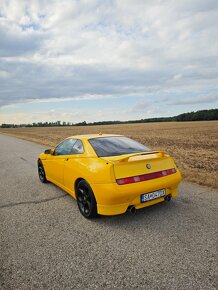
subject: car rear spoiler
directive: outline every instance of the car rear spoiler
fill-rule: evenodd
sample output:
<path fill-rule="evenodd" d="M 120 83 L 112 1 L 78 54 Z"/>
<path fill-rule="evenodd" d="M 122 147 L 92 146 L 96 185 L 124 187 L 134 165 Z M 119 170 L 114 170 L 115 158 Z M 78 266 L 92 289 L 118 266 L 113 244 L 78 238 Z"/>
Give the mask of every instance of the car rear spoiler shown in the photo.
<path fill-rule="evenodd" d="M 167 154 L 165 152 L 161 151 L 148 151 L 150 152 L 135 153 L 134 153 L 127 157 L 122 157 L 124 158 L 119 159 L 119 162 L 125 162 L 129 160 L 129 158 L 137 156 L 145 155 L 158 154 L 161 156 L 159 157 L 163 157 Z"/>

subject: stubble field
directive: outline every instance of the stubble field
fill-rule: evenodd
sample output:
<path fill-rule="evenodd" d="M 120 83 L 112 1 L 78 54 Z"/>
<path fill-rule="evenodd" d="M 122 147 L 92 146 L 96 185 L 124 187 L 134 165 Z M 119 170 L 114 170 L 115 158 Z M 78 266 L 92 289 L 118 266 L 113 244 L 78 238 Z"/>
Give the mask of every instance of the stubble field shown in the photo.
<path fill-rule="evenodd" d="M 0 129 L 0 133 L 3 133 L 27 140 L 46 145 L 45 147 L 53 147 L 63 139 L 72 135 L 91 133 L 108 133 L 125 135 L 138 141 L 155 150 L 162 150 L 174 157 L 175 161 L 182 173 L 183 179 L 203 185 L 209 186 L 214 188 L 218 188 L 218 121 L 211 121 L 209 122 L 186 122 L 180 123 L 176 122 L 162 123 L 127 124 L 96 126 L 55 127 L 29 128 Z"/>

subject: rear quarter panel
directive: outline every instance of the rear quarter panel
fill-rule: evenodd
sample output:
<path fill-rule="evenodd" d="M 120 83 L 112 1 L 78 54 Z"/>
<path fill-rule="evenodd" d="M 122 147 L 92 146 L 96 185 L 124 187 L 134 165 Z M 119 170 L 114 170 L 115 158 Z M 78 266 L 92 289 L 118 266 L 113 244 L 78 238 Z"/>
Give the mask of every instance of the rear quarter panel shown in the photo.
<path fill-rule="evenodd" d="M 66 162 L 64 172 L 64 185 L 68 188 L 72 190 L 74 189 L 76 181 L 81 178 L 86 180 L 89 184 L 105 184 L 115 182 L 113 171 L 113 166 L 105 161 L 104 161 L 97 157 L 91 157 L 93 158 L 85 157 L 72 157 Z"/>

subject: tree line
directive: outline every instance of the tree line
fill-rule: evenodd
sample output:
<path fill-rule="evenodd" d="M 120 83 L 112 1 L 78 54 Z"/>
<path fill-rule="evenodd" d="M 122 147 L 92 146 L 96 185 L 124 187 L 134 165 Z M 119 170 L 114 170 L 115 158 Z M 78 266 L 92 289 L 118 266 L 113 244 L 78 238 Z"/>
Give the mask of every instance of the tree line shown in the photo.
<path fill-rule="evenodd" d="M 199 121 L 205 121 L 218 120 L 218 109 L 212 109 L 208 110 L 201 110 L 194 112 L 190 112 L 171 117 L 167 117 L 149 118 L 137 120 L 121 121 L 116 120 L 114 121 L 101 121 L 88 123 L 85 121 L 76 123 L 68 122 L 63 122 L 59 121 L 53 122 L 36 122 L 29 124 L 3 124 L 2 123 L 1 128 L 8 128 L 29 127 L 46 127 L 73 126 L 84 126 L 105 125 L 118 124 L 139 123 L 160 122 L 170 122 Z"/>

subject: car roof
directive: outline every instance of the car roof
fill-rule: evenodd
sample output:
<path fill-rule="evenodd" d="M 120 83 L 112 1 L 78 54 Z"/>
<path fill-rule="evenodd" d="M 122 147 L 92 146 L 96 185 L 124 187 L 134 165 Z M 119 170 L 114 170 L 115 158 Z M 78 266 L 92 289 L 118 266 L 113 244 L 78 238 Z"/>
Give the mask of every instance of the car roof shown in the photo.
<path fill-rule="evenodd" d="M 86 140 L 94 138 L 112 137 L 115 137 L 122 136 L 124 135 L 110 134 L 104 134 L 100 133 L 98 134 L 90 134 L 78 135 L 74 135 L 67 138 L 68 139 L 72 139 L 70 138 L 76 139 L 74 138 L 79 139 Z"/>

